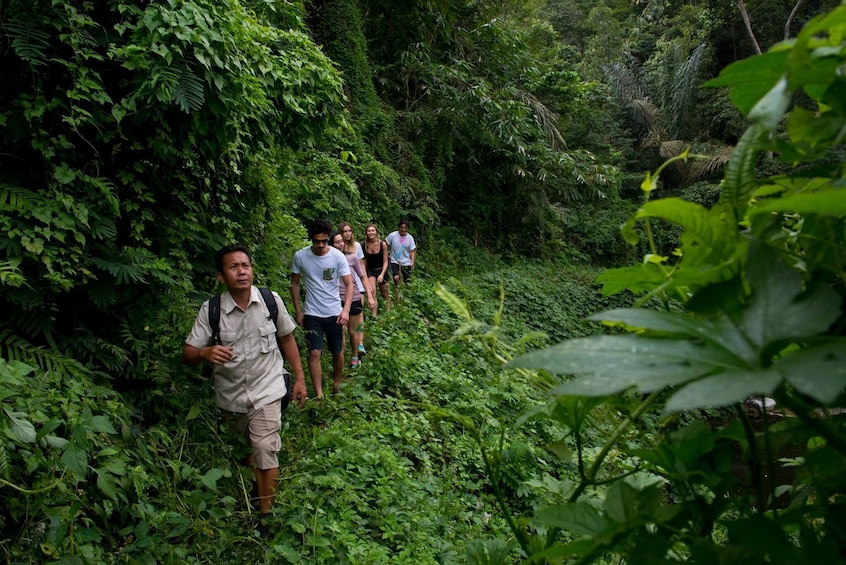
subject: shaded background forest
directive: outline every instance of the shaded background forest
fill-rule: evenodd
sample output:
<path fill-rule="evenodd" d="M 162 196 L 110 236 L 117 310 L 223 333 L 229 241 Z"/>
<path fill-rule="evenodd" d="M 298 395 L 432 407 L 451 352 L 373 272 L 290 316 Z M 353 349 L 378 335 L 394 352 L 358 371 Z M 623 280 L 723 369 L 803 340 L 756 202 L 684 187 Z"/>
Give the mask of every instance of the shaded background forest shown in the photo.
<path fill-rule="evenodd" d="M 186 391 L 193 377 L 177 364 L 177 352 L 200 301 L 216 290 L 211 258 L 218 247 L 236 240 L 254 248 L 259 282 L 284 291 L 292 252 L 304 244 L 304 223 L 318 215 L 359 226 L 375 220 L 386 234 L 405 215 L 420 246 L 421 276 L 481 266 L 491 257 L 525 263 L 532 274 L 540 259 L 593 268 L 629 263 L 643 252 L 622 242 L 618 228 L 641 201 L 642 176 L 688 147 L 705 158 L 676 162 L 662 174 L 659 192 L 707 205 L 717 200 L 724 166 L 747 123 L 722 90 L 699 88 L 727 65 L 794 35 L 811 17 L 834 7 L 837 2 L 461 1 L 338 1 L 281 3 L 268 0 L 93 1 L 0 0 L 0 310 L 0 358 L 36 366 L 39 378 L 26 380 L 26 369 L 0 364 L 0 390 L 7 443 L 0 444 L 0 485 L 10 494 L 17 483 L 33 486 L 27 497 L 5 496 L 10 518 L 0 517 L 5 544 L 28 527 L 43 501 L 50 524 L 42 553 L 56 558 L 123 519 L 128 529 L 110 539 L 116 547 L 130 531 L 139 544 L 121 549 L 175 562 L 185 558 L 162 536 L 155 548 L 140 547 L 140 524 L 178 533 L 212 534 L 162 502 L 163 512 L 147 501 L 189 496 L 144 470 L 140 460 L 158 464 L 185 436 L 155 428 L 160 423 L 196 422 L 205 417 Z M 168 460 L 175 474 L 197 482 L 189 507 L 214 506 L 217 468 L 199 477 L 189 464 Z M 424 319 L 409 329 L 390 319 L 378 347 L 399 336 L 435 334 L 442 319 Z M 395 378 L 422 361 L 401 356 L 383 362 L 381 378 Z M 557 306 L 517 301 L 537 322 L 560 313 Z M 670 254 L 678 233 L 668 227 L 654 232 L 660 252 Z M 554 284 L 546 291 L 567 309 L 578 293 Z M 91 521 L 80 534 L 63 531 L 78 513 Z M 513 391 L 504 389 L 502 403 L 519 414 Z M 399 449 L 433 440 L 398 436 Z M 27 413 L 10 407 L 25 388 Z M 594 298 L 578 297 L 586 311 L 600 308 Z M 65 473 L 81 487 L 77 493 L 65 487 Z M 424 297 L 426 311 L 449 317 Z M 479 368 L 455 363 L 464 377 Z M 89 505 L 83 489 L 103 497 Z"/>
<path fill-rule="evenodd" d="M 719 176 L 744 123 L 722 92 L 698 87 L 727 64 L 756 52 L 754 43 L 769 47 L 836 2 L 587 2 L 339 1 L 284 4 L 270 1 L 60 2 L 3 0 L 0 10 L 3 47 L 0 104 L 0 273 L 2 277 L 0 351 L 8 358 L 28 358 L 45 368 L 78 362 L 123 384 L 154 381 L 161 366 L 149 356 L 170 324 L 194 298 L 213 291 L 210 254 L 224 243 L 239 240 L 255 248 L 262 273 L 273 282 L 284 281 L 291 252 L 302 244 L 303 223 L 318 215 L 359 225 L 374 220 L 389 232 L 400 216 L 407 216 L 424 248 L 437 249 L 420 263 L 434 272 L 442 261 L 469 261 L 481 251 L 507 256 L 563 256 L 608 265 L 634 257 L 617 232 L 638 198 L 641 175 L 688 146 L 710 158 L 688 161 L 665 173 L 663 190 L 703 203 L 715 200 Z M 744 26 L 743 11 L 750 17 L 752 36 Z"/>

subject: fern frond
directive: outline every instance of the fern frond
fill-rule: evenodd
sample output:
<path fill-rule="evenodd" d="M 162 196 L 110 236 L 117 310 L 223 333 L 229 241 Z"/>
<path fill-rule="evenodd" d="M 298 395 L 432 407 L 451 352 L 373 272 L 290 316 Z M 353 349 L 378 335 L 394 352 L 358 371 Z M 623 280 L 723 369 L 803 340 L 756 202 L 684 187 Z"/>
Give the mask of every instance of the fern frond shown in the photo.
<path fill-rule="evenodd" d="M 44 202 L 44 197 L 37 193 L 22 187 L 0 184 L 0 210 L 16 211 L 20 212 L 24 210 L 28 210 Z"/>
<path fill-rule="evenodd" d="M 93 264 L 113 276 L 117 284 L 141 283 L 145 283 L 144 271 L 137 266 L 132 264 L 104 258 L 94 257 L 89 259 Z"/>
<path fill-rule="evenodd" d="M 204 103 L 204 86 L 203 82 L 194 72 L 190 67 L 184 66 L 180 70 L 178 79 L 173 92 L 173 99 L 180 108 L 186 113 L 200 110 Z"/>
<path fill-rule="evenodd" d="M 0 478 L 1 478 L 7 481 L 11 480 L 10 473 L 10 460 L 7 448 L 7 443 L 7 441 L 0 442 Z"/>
<path fill-rule="evenodd" d="M 91 233 L 94 238 L 102 240 L 111 241 L 117 236 L 117 226 L 113 221 L 96 214 L 92 214 L 92 220 L 89 224 L 91 229 Z"/>
<path fill-rule="evenodd" d="M 53 312 L 41 310 L 42 304 L 35 305 L 29 304 L 16 304 L 16 308 L 10 308 L 8 314 L 8 319 L 11 325 L 20 334 L 32 337 L 48 335 L 54 331 L 55 325 L 54 319 L 52 318 Z"/>
<path fill-rule="evenodd" d="M 0 285 L 19 287 L 25 283 L 25 279 L 19 268 L 21 260 L 16 258 L 15 260 L 5 261 L 0 261 Z"/>
<path fill-rule="evenodd" d="M 3 26 L 4 33 L 9 37 L 11 47 L 15 54 L 23 60 L 34 66 L 45 65 L 47 62 L 47 51 L 50 45 L 50 36 L 42 30 L 33 28 L 31 24 L 14 19 L 6 22 Z"/>
<path fill-rule="evenodd" d="M 33 345 L 24 339 L 12 334 L 11 329 L 0 330 L 0 356 L 10 360 L 19 361 L 28 365 L 35 366 L 46 372 L 54 372 L 63 378 L 76 374 L 89 374 L 88 370 L 76 360 L 38 346 Z"/>

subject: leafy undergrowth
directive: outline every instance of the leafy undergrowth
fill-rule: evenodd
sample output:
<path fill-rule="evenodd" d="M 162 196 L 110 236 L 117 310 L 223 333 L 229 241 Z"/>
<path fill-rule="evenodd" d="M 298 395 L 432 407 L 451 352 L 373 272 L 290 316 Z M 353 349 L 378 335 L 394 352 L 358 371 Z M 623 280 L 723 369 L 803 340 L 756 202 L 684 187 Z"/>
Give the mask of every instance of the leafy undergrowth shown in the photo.
<path fill-rule="evenodd" d="M 250 502 L 252 473 L 239 463 L 245 453 L 213 405 L 211 384 L 191 369 L 178 368 L 166 390 L 158 391 L 159 410 L 153 418 L 132 410 L 117 393 L 95 386 L 93 376 L 79 373 L 60 380 L 16 364 L 2 367 L 3 407 L 17 427 L 5 431 L 2 501 L 9 514 L 0 519 L 0 547 L 10 563 L 483 563 L 495 558 L 517 562 L 521 552 L 497 500 L 498 494 L 514 516 L 526 516 L 558 498 L 563 485 L 575 478 L 576 465 L 561 457 L 570 448 L 557 425 L 538 421 L 511 428 L 525 411 L 545 398 L 542 384 L 501 368 L 501 362 L 482 333 L 507 343 L 541 328 L 552 328 L 555 340 L 591 331 L 580 321 L 588 314 L 611 306 L 590 283 L 595 274 L 569 267 L 528 263 L 482 274 L 470 273 L 444 283 L 455 296 L 464 296 L 478 322 L 470 331 L 439 292 L 436 281 L 421 278 L 405 295 L 403 305 L 367 324 L 368 355 L 355 375 L 348 378 L 340 394 L 287 411 L 284 417 L 279 489 L 267 540 L 257 536 L 255 511 Z M 522 346 L 545 344 L 546 338 L 534 333 Z M 504 289 L 503 314 L 500 318 L 500 288 Z M 595 428 L 600 435 L 605 425 L 601 416 Z M 482 458 L 480 444 L 490 455 Z M 608 410 L 608 423 L 617 417 Z"/>
<path fill-rule="evenodd" d="M 406 295 L 402 306 L 368 325 L 369 352 L 355 376 L 347 381 L 339 395 L 287 413 L 281 486 L 275 511 L 276 539 L 263 550 L 263 558 L 322 563 L 483 563 L 498 551 L 518 559 L 517 545 L 493 494 L 491 473 L 480 454 L 478 439 L 495 455 L 496 479 L 513 513 L 520 515 L 554 499 L 561 480 L 576 471 L 545 446 L 555 444 L 563 434 L 549 423 L 531 423 L 503 434 L 528 408 L 543 399 L 542 389 L 515 373 L 504 371 L 481 339 L 464 338 L 460 321 L 437 294 L 431 281 L 420 280 Z M 463 281 L 451 280 L 454 292 L 465 290 L 478 318 L 493 320 L 499 305 L 500 283 L 506 290 L 505 305 L 510 326 L 487 328 L 506 337 L 521 335 L 543 326 L 570 335 L 588 331 L 581 321 L 588 313 L 608 306 L 595 287 L 584 284 L 592 274 L 538 263 L 482 275 L 466 274 Z"/>

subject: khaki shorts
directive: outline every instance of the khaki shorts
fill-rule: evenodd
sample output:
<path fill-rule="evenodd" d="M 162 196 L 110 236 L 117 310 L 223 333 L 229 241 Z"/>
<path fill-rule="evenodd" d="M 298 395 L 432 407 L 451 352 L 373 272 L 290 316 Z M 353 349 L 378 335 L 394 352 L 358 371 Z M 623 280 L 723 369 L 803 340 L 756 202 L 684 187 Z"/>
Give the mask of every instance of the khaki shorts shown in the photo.
<path fill-rule="evenodd" d="M 254 464 L 260 471 L 279 467 L 278 458 L 278 452 L 281 448 L 280 432 L 281 428 L 281 399 L 280 399 L 258 409 L 251 409 L 246 413 L 229 413 L 233 429 L 247 441 L 250 446 Z"/>

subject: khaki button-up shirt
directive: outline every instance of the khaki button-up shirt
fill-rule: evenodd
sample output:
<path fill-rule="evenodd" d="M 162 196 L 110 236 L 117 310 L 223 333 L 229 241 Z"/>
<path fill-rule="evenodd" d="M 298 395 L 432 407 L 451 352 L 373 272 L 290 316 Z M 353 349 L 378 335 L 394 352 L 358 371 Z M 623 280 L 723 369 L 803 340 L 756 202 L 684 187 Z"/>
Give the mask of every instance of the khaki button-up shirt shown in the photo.
<path fill-rule="evenodd" d="M 221 345 L 234 348 L 234 357 L 224 365 L 214 365 L 214 379 L 216 402 L 218 406 L 227 411 L 245 413 L 251 408 L 260 408 L 283 397 L 286 392 L 283 375 L 283 359 L 277 343 L 277 336 L 284 336 L 293 332 L 296 326 L 278 294 L 273 292 L 278 309 L 277 329 L 258 289 L 253 285 L 249 304 L 245 310 L 240 309 L 228 291 L 221 295 L 220 337 Z M 212 336 L 208 318 L 209 305 L 207 300 L 202 305 L 186 343 L 199 349 L 208 346 Z"/>

